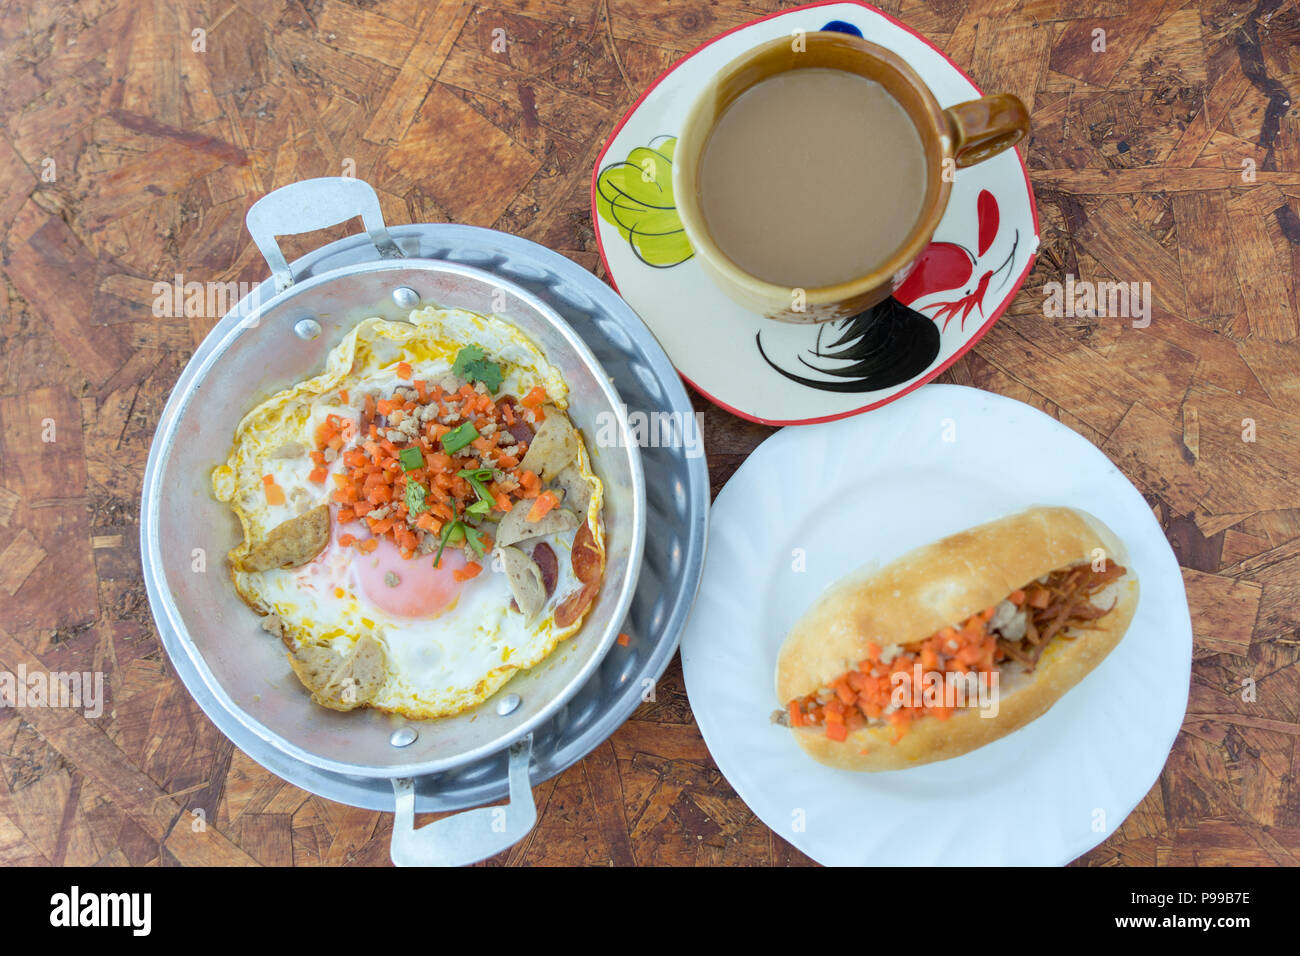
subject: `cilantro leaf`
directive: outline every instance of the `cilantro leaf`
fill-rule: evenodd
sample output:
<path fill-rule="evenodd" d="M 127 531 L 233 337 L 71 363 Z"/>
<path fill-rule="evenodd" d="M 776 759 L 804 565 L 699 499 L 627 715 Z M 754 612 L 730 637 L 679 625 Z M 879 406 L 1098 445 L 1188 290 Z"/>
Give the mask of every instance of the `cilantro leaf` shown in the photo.
<path fill-rule="evenodd" d="M 454 375 L 468 380 L 482 382 L 493 394 L 500 389 L 503 378 L 501 367 L 486 358 L 486 352 L 479 346 L 470 345 L 462 348 L 458 353 L 452 369 Z"/>

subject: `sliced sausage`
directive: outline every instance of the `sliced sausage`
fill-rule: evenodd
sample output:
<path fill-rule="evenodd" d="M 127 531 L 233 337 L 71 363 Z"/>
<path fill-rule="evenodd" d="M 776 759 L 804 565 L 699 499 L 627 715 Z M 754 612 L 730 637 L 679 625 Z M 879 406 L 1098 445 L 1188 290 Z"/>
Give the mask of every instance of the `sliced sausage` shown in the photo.
<path fill-rule="evenodd" d="M 564 505 L 585 520 L 587 516 L 592 495 L 591 487 L 588 481 L 582 474 L 575 463 L 570 463 L 557 476 L 555 480 L 556 485 L 564 491 L 563 500 Z"/>
<path fill-rule="evenodd" d="M 527 516 L 534 504 L 529 498 L 515 501 L 511 511 L 502 518 L 498 526 L 494 542 L 503 547 L 511 545 L 536 537 L 570 530 L 580 524 L 577 515 L 565 508 L 555 508 L 536 522 L 527 521 Z"/>
<path fill-rule="evenodd" d="M 557 607 L 555 615 L 555 623 L 557 627 L 567 627 L 580 620 L 585 614 L 596 596 L 600 583 L 598 579 L 584 584 L 580 589 L 574 592 Z"/>
<path fill-rule="evenodd" d="M 526 553 L 516 547 L 501 547 L 501 552 L 506 573 L 517 606 L 527 622 L 531 622 L 546 602 L 547 594 L 540 568 Z"/>
<path fill-rule="evenodd" d="M 596 545 L 589 525 L 584 522 L 579 528 L 572 545 L 571 564 L 577 578 L 585 584 L 599 581 L 603 568 L 603 554 Z"/>
<path fill-rule="evenodd" d="M 328 542 L 330 530 L 330 515 L 328 505 L 321 505 L 295 517 L 287 520 L 276 527 L 260 542 L 252 547 L 242 561 L 243 570 L 257 572 L 278 568 L 291 568 L 303 565 L 315 558 L 325 547 Z"/>
<path fill-rule="evenodd" d="M 538 429 L 520 465 L 521 469 L 531 471 L 539 475 L 543 481 L 551 481 L 578 456 L 579 437 L 566 415 L 555 407 L 547 405 L 542 407 L 546 417 Z"/>
<path fill-rule="evenodd" d="M 506 425 L 506 429 L 516 442 L 531 443 L 534 437 L 535 431 L 530 424 L 523 420 L 518 411 L 519 406 L 513 399 L 507 398 L 497 403 L 510 405 L 515 419 L 513 424 Z"/>
<path fill-rule="evenodd" d="M 548 598 L 554 593 L 558 577 L 558 560 L 553 549 L 547 543 L 543 542 L 536 545 L 532 552 L 532 557 L 541 572 L 546 594 Z"/>
<path fill-rule="evenodd" d="M 353 646 L 347 655 L 341 654 L 324 645 L 310 645 L 300 648 L 289 655 L 290 665 L 317 704 L 333 710 L 346 711 L 369 704 L 387 680 L 386 660 L 382 646 L 371 636 L 363 635 Z"/>

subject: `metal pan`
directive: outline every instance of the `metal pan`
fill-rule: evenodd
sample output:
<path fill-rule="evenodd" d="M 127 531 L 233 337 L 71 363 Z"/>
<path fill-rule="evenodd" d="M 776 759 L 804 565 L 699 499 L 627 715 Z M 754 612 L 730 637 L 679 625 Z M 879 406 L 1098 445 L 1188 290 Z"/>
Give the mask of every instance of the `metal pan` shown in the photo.
<path fill-rule="evenodd" d="M 668 645 L 668 654 L 640 655 L 659 674 L 670 653 L 693 596 L 702 559 L 706 484 L 702 457 L 686 463 L 687 481 L 670 481 L 667 490 L 678 499 L 685 537 L 674 545 L 674 562 L 689 582 L 686 598 L 667 608 L 660 599 L 639 622 L 635 595 L 645 527 L 641 458 L 622 418 L 620 397 L 596 358 L 553 306 L 523 285 L 542 285 L 565 309 L 582 313 L 595 305 L 585 271 L 531 244 L 485 230 L 443 226 L 384 227 L 372 189 L 356 180 L 331 179 L 296 184 L 265 197 L 249 213 L 249 227 L 275 275 L 222 319 L 191 360 L 164 411 L 146 469 L 142 518 L 142 549 L 146 584 L 163 641 L 179 673 L 211 718 L 251 755 L 291 778 L 307 772 L 310 790 L 368 806 L 380 787 L 391 786 L 398 812 L 392 850 L 395 862 L 468 862 L 498 852 L 526 833 L 536 816 L 527 786 L 534 735 L 548 747 L 539 762 L 555 773 L 608 735 L 638 701 L 625 693 L 589 694 L 593 682 L 610 678 L 606 657 L 620 629 Z M 544 349 L 572 386 L 572 416 L 591 442 L 602 412 L 616 414 L 620 440 L 594 449 L 594 463 L 607 488 L 608 557 L 605 584 L 582 633 L 472 712 L 442 721 L 411 722 L 372 712 L 337 714 L 314 707 L 290 674 L 280 649 L 258 633 L 256 615 L 238 602 L 224 569 L 224 553 L 239 537 L 234 517 L 210 497 L 210 467 L 223 459 L 239 417 L 261 398 L 320 369 L 326 352 L 360 319 L 375 313 L 399 320 L 418 302 L 502 312 Z M 273 236 L 320 228 L 361 214 L 369 236 L 344 239 L 287 266 Z M 464 814 L 415 831 L 412 812 L 493 799 L 508 782 L 512 800 L 505 813 Z M 565 262 L 567 275 L 557 281 L 554 262 L 531 265 L 518 255 L 488 253 L 482 264 L 498 273 L 448 261 L 459 252 L 483 259 L 486 236 L 531 248 L 532 258 Z M 607 308 L 586 312 L 596 326 L 653 347 L 652 340 L 626 308 L 615 318 Z M 581 734 L 566 734 L 574 700 L 585 700 Z M 440 240 L 441 231 L 483 233 L 476 243 Z M 690 409 L 678 382 L 672 402 Z M 650 362 L 668 367 L 660 351 Z"/>

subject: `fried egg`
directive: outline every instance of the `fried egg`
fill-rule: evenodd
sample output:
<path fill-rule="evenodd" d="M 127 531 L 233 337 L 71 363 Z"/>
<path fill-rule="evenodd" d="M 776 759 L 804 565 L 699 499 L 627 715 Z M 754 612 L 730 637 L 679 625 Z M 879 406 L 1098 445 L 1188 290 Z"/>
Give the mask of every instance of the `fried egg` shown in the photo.
<path fill-rule="evenodd" d="M 343 660 L 363 636 L 371 637 L 383 648 L 383 677 L 363 701 L 369 706 L 415 718 L 434 718 L 457 713 L 484 701 L 520 670 L 535 666 L 582 626 L 582 616 L 562 627 L 556 621 L 557 607 L 585 586 L 573 567 L 573 529 L 530 538 L 517 547 L 535 555 L 542 545 L 554 552 L 554 586 L 541 610 L 528 619 L 518 610 L 499 547 L 477 560 L 483 570 L 466 579 L 467 549 L 444 545 L 436 565 L 428 552 L 406 557 L 388 537 L 366 533 L 363 522 L 339 523 L 332 493 L 344 468 L 341 455 L 328 462 L 326 481 L 313 480 L 315 436 L 330 415 L 358 434 L 367 395 L 385 397 L 417 380 L 432 382 L 446 379 L 463 347 L 476 345 L 502 370 L 497 396 L 524 396 L 540 385 L 555 408 L 567 408 L 568 385 L 538 347 L 505 320 L 464 311 L 427 308 L 412 312 L 408 323 L 372 318 L 359 323 L 328 356 L 325 372 L 279 392 L 253 409 L 239 424 L 227 462 L 213 470 L 214 495 L 233 509 L 244 531 L 244 541 L 230 552 L 231 578 L 243 601 L 272 621 L 293 654 L 304 648 L 328 648 Z M 251 549 L 274 530 L 324 504 L 331 507 L 328 541 L 320 552 L 300 566 L 251 571 L 242 566 Z M 590 497 L 578 519 L 603 557 L 602 489 L 580 436 L 573 464 Z M 366 553 L 351 542 L 372 537 L 376 543 Z"/>

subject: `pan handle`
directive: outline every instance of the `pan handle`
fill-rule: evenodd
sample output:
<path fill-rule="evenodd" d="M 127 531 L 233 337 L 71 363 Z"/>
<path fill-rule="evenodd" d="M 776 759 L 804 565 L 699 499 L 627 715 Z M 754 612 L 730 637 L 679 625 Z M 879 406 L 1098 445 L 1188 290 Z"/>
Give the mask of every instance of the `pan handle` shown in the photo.
<path fill-rule="evenodd" d="M 322 177 L 291 183 L 269 193 L 253 204 L 246 216 L 246 227 L 272 271 L 277 294 L 291 286 L 295 279 L 276 240 L 276 236 L 298 234 L 323 229 L 360 216 L 372 242 L 381 256 L 386 259 L 401 258 L 402 254 L 387 230 L 376 192 L 367 182 L 347 177 Z"/>
<path fill-rule="evenodd" d="M 528 768 L 532 752 L 533 738 L 531 733 L 510 747 L 508 769 L 510 803 L 503 807 L 484 807 L 455 814 L 416 829 L 414 825 L 415 787 L 410 777 L 392 780 L 396 799 L 396 810 L 390 850 L 393 863 L 398 866 L 461 866 L 480 861 L 507 849 L 525 836 L 535 824 L 537 815 L 529 780 Z"/>

